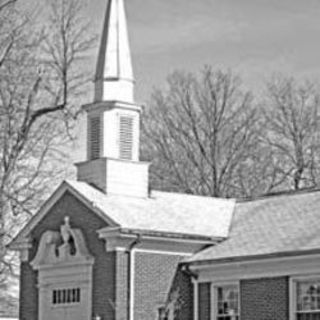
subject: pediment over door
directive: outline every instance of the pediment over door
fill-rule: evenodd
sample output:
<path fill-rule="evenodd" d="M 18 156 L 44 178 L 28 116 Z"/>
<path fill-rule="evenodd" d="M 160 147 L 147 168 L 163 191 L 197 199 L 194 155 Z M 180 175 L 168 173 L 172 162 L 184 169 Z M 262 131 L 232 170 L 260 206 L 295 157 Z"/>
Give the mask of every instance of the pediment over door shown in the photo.
<path fill-rule="evenodd" d="M 59 232 L 48 230 L 42 234 L 36 255 L 31 264 L 34 269 L 38 270 L 39 296 L 39 300 L 38 311 L 40 320 L 91 320 L 92 310 L 92 267 L 94 263 L 94 258 L 89 252 L 82 232 L 81 230 L 72 228 L 68 217 L 65 217 L 64 222 L 61 226 Z"/>
<path fill-rule="evenodd" d="M 44 266 L 53 266 L 58 264 L 60 265 L 74 263 L 93 263 L 93 259 L 88 250 L 81 230 L 71 228 L 69 218 L 65 216 L 64 223 L 60 228 L 60 232 L 52 231 L 48 230 L 42 235 L 36 255 L 31 264 L 34 269 L 39 269 Z"/>

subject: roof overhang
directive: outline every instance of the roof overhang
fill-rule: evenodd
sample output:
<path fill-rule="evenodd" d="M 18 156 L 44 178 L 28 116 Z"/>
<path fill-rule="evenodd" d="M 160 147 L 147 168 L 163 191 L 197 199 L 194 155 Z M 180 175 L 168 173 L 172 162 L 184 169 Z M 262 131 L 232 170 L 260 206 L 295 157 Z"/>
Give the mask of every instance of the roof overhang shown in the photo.
<path fill-rule="evenodd" d="M 219 238 L 212 238 L 183 234 L 179 234 L 155 231 L 136 229 L 131 229 L 118 227 L 114 228 L 109 227 L 98 230 L 99 238 L 106 240 L 106 251 L 113 251 L 117 250 L 128 251 L 132 243 L 138 240 L 139 242 L 137 248 L 142 250 L 143 249 L 147 250 L 152 249 L 156 251 L 177 252 L 185 253 L 186 255 L 190 255 L 210 245 L 214 245 L 222 240 Z"/>
<path fill-rule="evenodd" d="M 180 267 L 188 272 L 192 276 L 194 281 L 201 282 L 213 282 L 236 281 L 247 279 L 269 278 L 278 277 L 293 277 L 305 275 L 319 275 L 320 253 L 320 249 L 313 249 L 311 250 L 306 250 L 276 253 L 243 257 L 239 258 L 231 257 L 227 259 L 219 259 L 207 261 L 197 261 L 187 262 L 188 258 L 181 262 Z"/>
<path fill-rule="evenodd" d="M 284 251 L 274 252 L 256 255 L 239 256 L 235 256 L 213 259 L 200 260 L 196 260 L 188 259 L 180 264 L 185 265 L 191 266 L 197 268 L 197 267 L 202 268 L 208 267 L 211 265 L 232 264 L 233 263 L 249 262 L 281 258 L 299 257 L 304 256 L 316 255 L 320 254 L 320 248 L 313 249 L 307 249 L 291 251 Z"/>

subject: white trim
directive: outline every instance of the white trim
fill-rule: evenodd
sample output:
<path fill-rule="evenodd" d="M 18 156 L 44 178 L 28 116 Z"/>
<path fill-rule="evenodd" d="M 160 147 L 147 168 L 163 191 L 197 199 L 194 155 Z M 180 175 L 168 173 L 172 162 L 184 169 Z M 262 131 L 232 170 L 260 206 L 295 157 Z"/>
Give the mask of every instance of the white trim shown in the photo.
<path fill-rule="evenodd" d="M 296 284 L 294 280 L 290 276 L 289 283 L 289 319 L 292 320 L 294 319 L 294 313 L 296 301 Z"/>
<path fill-rule="evenodd" d="M 140 253 L 149 253 L 154 254 L 171 255 L 187 256 L 191 256 L 194 254 L 192 253 L 181 252 L 175 251 L 171 251 L 157 250 L 145 249 L 141 249 L 137 248 L 136 250 L 135 248 L 135 252 Z"/>
<path fill-rule="evenodd" d="M 270 277 L 291 276 L 300 276 L 304 274 L 319 274 L 320 257 L 319 253 L 314 255 L 307 255 L 292 257 L 282 257 L 263 259 L 252 261 L 243 261 L 224 263 L 212 263 L 211 265 L 201 266 L 190 266 L 190 270 L 199 273 L 199 281 L 204 282 L 232 280 L 236 281 L 240 279 L 252 279 L 264 277 L 266 278 Z"/>
<path fill-rule="evenodd" d="M 212 282 L 210 287 L 210 291 L 211 299 L 210 298 L 211 304 L 211 313 L 210 318 L 213 320 L 217 320 L 217 299 L 216 288 L 219 287 L 229 286 L 233 286 L 237 287 L 238 291 L 238 311 L 239 319 L 241 314 L 240 303 L 241 299 L 240 298 L 240 281 L 235 281 L 231 280 L 229 281 L 225 280 L 227 281 L 216 282 Z"/>
<path fill-rule="evenodd" d="M 98 112 L 102 112 L 107 111 L 113 109 L 122 109 L 128 111 L 133 111 L 142 112 L 142 106 L 138 104 L 134 103 L 131 103 L 123 101 L 119 101 L 113 100 L 115 101 L 102 101 L 86 104 L 81 107 L 87 112 L 94 112 L 92 111 Z"/>
<path fill-rule="evenodd" d="M 151 230 L 143 230 L 123 228 L 118 226 L 110 227 L 109 226 L 98 230 L 99 236 L 101 238 L 107 237 L 109 233 L 113 233 L 111 232 L 117 230 L 125 237 L 136 238 L 136 234 L 141 234 L 144 240 L 155 240 L 163 242 L 178 242 L 195 244 L 212 245 L 216 245 L 221 238 L 204 240 L 205 239 L 192 239 L 180 237 L 181 233 L 175 233 L 163 231 L 154 231 L 156 235 L 146 235 L 145 232 L 147 233 Z M 123 230 L 132 230 L 132 233 L 128 233 Z M 169 233 L 171 235 L 166 235 Z"/>
<path fill-rule="evenodd" d="M 190 243 L 186 243 L 180 239 L 165 239 L 161 237 L 147 237 L 141 232 L 130 233 L 122 232 L 121 227 L 115 228 L 110 228 L 106 227 L 97 231 L 100 239 L 104 239 L 106 242 L 106 251 L 124 250 L 128 248 L 134 239 L 140 234 L 142 241 L 135 249 L 141 252 L 159 254 L 173 255 L 177 255 L 185 257 L 189 257 L 193 255 L 197 251 L 204 247 L 196 242 Z"/>
<path fill-rule="evenodd" d="M 114 251 L 119 252 L 127 252 L 127 249 L 124 247 L 116 247 L 115 246 Z"/>
<path fill-rule="evenodd" d="M 199 286 L 198 281 L 194 279 L 192 279 L 193 284 L 194 300 L 193 298 L 194 308 L 194 313 L 193 318 L 194 320 L 198 320 L 198 315 L 199 303 L 198 299 L 199 289 L 198 291 Z"/>
<path fill-rule="evenodd" d="M 134 320 L 134 309 L 135 291 L 135 285 L 134 287 L 135 281 L 135 277 L 134 279 L 135 271 L 135 253 L 136 249 L 134 247 L 130 252 L 129 254 L 131 255 L 130 262 L 130 287 L 129 289 L 131 293 L 130 296 L 130 303 L 129 318 L 130 320 Z"/>
<path fill-rule="evenodd" d="M 25 262 L 28 261 L 29 257 L 29 251 L 32 247 L 32 244 L 29 238 L 22 238 L 20 242 L 16 242 L 15 244 L 9 244 L 9 249 L 12 250 L 19 251 L 20 260 L 21 262 Z"/>
<path fill-rule="evenodd" d="M 160 234 L 158 235 L 153 236 L 147 235 L 143 236 L 144 239 L 155 239 L 163 241 L 173 241 L 187 243 L 194 243 L 208 245 L 216 245 L 219 240 L 221 240 L 221 238 L 215 239 L 210 239 L 206 240 L 202 239 L 191 239 L 179 237 L 177 237 L 171 236 L 173 237 L 168 236 L 164 236 Z M 176 233 L 177 235 L 181 235 L 181 233 Z M 140 232 L 143 234 L 143 231 Z M 162 233 L 166 233 L 165 231 Z"/>

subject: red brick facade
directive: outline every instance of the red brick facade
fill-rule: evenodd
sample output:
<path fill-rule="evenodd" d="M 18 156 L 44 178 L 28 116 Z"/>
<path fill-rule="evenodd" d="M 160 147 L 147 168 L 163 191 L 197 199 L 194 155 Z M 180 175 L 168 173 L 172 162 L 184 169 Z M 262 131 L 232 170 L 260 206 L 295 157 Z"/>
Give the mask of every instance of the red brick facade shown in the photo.
<path fill-rule="evenodd" d="M 210 320 L 211 308 L 211 283 L 199 283 L 198 288 L 198 299 L 199 303 L 198 308 L 198 320 Z"/>
<path fill-rule="evenodd" d="M 127 301 L 128 295 L 128 253 L 121 251 L 118 252 L 116 252 L 116 289 L 115 287 L 116 293 L 116 320 L 124 320 L 128 319 L 128 311 L 129 313 Z"/>
<path fill-rule="evenodd" d="M 32 232 L 33 245 L 29 255 L 29 262 L 21 263 L 20 320 L 44 320 L 38 318 L 38 303 L 37 272 L 33 270 L 29 263 L 35 256 L 41 236 L 46 230 L 58 231 L 63 222 L 65 216 L 69 216 L 71 228 L 81 229 L 90 253 L 94 258 L 93 272 L 92 315 L 101 315 L 102 319 L 115 320 L 128 320 L 128 252 L 122 251 L 106 252 L 104 240 L 99 239 L 97 230 L 107 227 L 106 222 L 100 218 L 72 195 L 67 191 L 56 203 Z M 135 257 L 134 284 L 135 285 L 134 312 L 135 319 L 139 320 L 156 319 L 158 307 L 163 306 L 174 277 L 177 266 L 182 257 L 177 255 L 158 254 L 145 252 L 136 252 Z M 192 293 L 191 287 L 184 286 L 184 292 Z"/>
<path fill-rule="evenodd" d="M 247 280 L 242 280 L 240 283 L 240 292 L 241 320 L 289 320 L 289 277 L 277 277 L 275 278 L 270 278 Z"/>
<path fill-rule="evenodd" d="M 29 262 L 34 258 L 41 235 L 48 230 L 58 231 L 65 217 L 69 215 L 71 227 L 82 229 L 89 251 L 95 259 L 93 270 L 93 280 L 92 307 L 93 315 L 100 315 L 102 319 L 115 320 L 126 320 L 128 316 L 128 253 L 123 251 L 106 253 L 104 241 L 98 238 L 97 230 L 107 226 L 106 222 L 100 218 L 67 191 L 60 199 L 32 232 L 33 247 L 30 251 Z M 157 309 L 164 306 L 167 298 L 175 300 L 175 320 L 193 320 L 193 286 L 189 275 L 177 268 L 182 256 L 137 251 L 134 255 L 134 320 L 141 320 L 157 319 Z M 241 320 L 289 320 L 289 290 L 288 277 L 240 280 Z M 37 273 L 33 270 L 28 262 L 22 262 L 21 267 L 20 320 L 43 320 L 38 318 L 38 305 Z M 211 283 L 200 283 L 198 289 L 198 320 L 209 320 L 212 306 L 210 289 Z"/>
<path fill-rule="evenodd" d="M 19 314 L 19 319 L 24 320 L 38 320 L 38 290 L 36 286 L 37 282 L 37 272 L 34 272 L 31 266 L 26 262 L 22 262 L 20 268 L 20 281 Z"/>
<path fill-rule="evenodd" d="M 240 320 L 289 320 L 289 277 L 277 277 L 275 278 L 270 278 L 243 280 L 240 281 Z M 212 296 L 211 292 L 212 284 L 209 282 L 198 284 L 198 320 L 211 320 L 212 304 Z M 191 300 L 189 304 L 185 304 L 179 314 L 177 313 L 174 320 L 180 320 L 193 319 L 193 309 L 189 307 L 192 303 Z"/>
<path fill-rule="evenodd" d="M 166 299 L 176 271 L 177 266 L 182 257 L 177 255 L 173 255 L 149 253 L 137 252 L 135 255 L 135 262 L 134 285 L 135 290 L 134 309 L 134 319 L 142 320 L 157 319 L 157 309 L 164 306 Z"/>
<path fill-rule="evenodd" d="M 115 283 L 115 253 L 106 253 L 104 242 L 98 238 L 97 230 L 107 226 L 105 222 L 69 193 L 65 193 L 32 232 L 33 247 L 30 251 L 29 257 L 29 261 L 32 261 L 36 252 L 40 238 L 44 231 L 49 230 L 58 231 L 63 222 L 65 216 L 70 216 L 70 223 L 72 227 L 81 229 L 85 238 L 89 251 L 94 256 L 95 262 L 93 268 L 93 289 L 92 298 L 93 303 L 92 308 L 93 314 L 99 314 L 105 319 L 114 319 Z M 20 320 L 38 320 L 38 309 L 37 272 L 33 271 L 29 263 L 22 263 L 21 268 L 21 284 L 20 315 Z"/>
<path fill-rule="evenodd" d="M 193 286 L 191 278 L 188 274 L 183 271 L 178 267 L 174 278 L 172 284 L 168 297 L 169 297 L 168 302 L 169 304 L 173 302 L 174 299 L 174 314 L 176 320 L 193 320 L 193 303 L 194 299 L 193 290 Z"/>

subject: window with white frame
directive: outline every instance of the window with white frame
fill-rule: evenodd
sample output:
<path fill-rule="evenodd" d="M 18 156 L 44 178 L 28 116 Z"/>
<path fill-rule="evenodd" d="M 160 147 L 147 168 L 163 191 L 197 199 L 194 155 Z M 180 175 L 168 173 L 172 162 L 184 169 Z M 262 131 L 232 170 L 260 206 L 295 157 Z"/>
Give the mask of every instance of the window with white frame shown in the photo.
<path fill-rule="evenodd" d="M 320 278 L 316 279 L 304 279 L 294 280 L 293 285 L 293 320 L 320 320 Z"/>
<path fill-rule="evenodd" d="M 214 286 L 214 320 L 240 320 L 239 303 L 239 286 L 236 284 L 226 284 L 224 285 L 220 285 Z"/>

